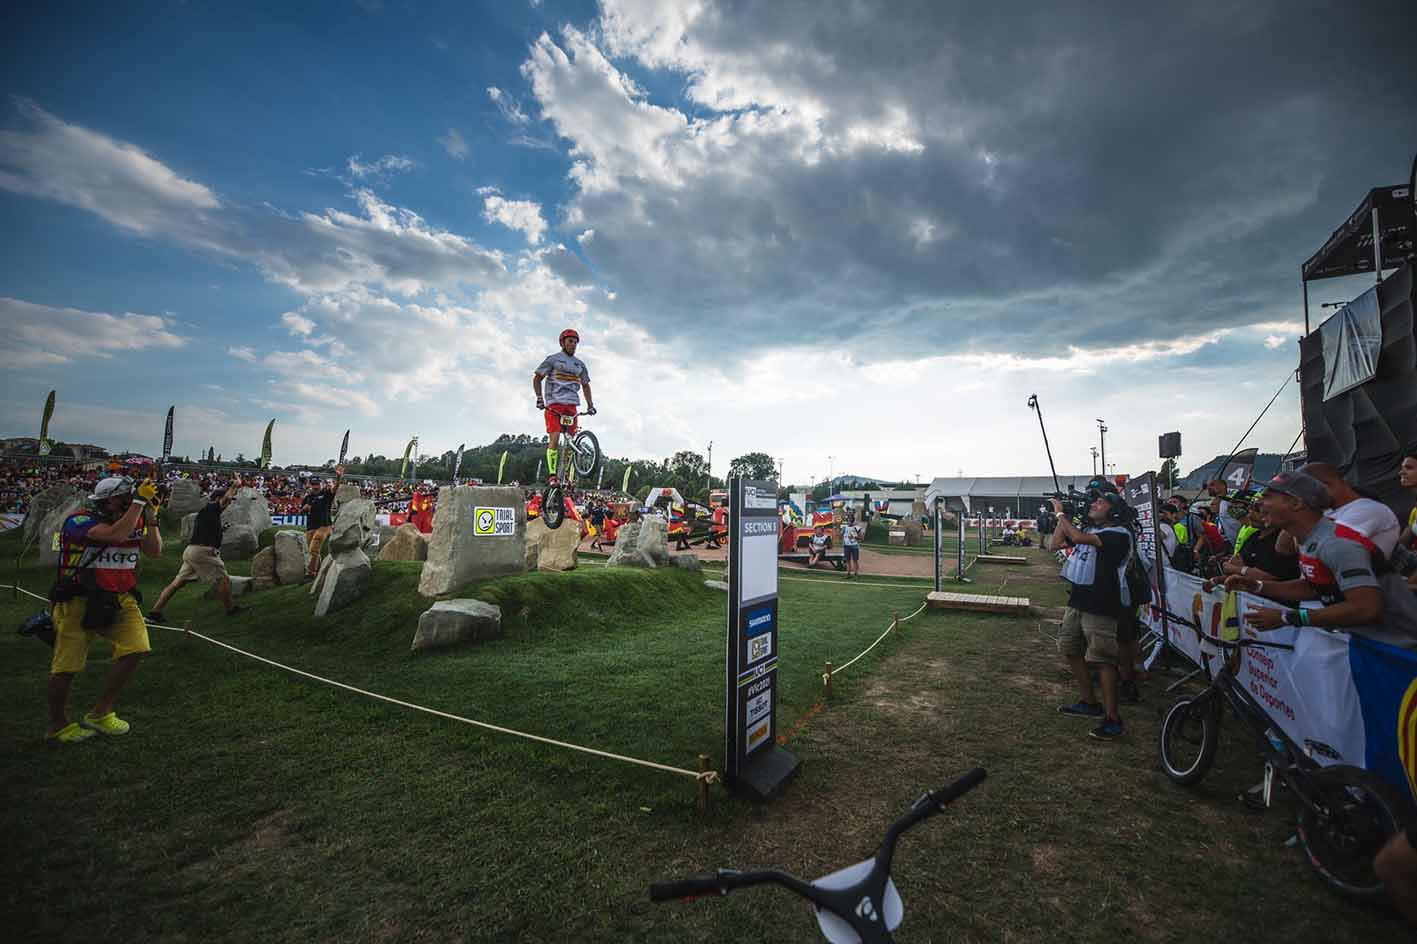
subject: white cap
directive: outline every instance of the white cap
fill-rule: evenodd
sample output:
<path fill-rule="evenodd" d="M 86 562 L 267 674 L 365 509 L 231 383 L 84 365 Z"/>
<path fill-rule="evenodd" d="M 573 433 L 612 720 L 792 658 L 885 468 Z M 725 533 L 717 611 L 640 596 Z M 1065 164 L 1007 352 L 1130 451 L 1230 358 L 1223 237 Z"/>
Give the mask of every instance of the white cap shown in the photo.
<path fill-rule="evenodd" d="M 87 497 L 91 501 L 99 502 L 121 494 L 131 494 L 133 490 L 132 480 L 124 476 L 112 476 L 99 481 L 93 493 Z"/>

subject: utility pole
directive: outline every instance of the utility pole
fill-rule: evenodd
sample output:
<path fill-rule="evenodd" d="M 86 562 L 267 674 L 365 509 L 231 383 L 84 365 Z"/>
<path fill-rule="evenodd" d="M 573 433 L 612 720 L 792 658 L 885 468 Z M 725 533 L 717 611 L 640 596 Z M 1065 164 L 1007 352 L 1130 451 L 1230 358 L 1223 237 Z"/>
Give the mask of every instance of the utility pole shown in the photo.
<path fill-rule="evenodd" d="M 834 461 L 836 457 L 833 455 L 828 455 L 829 467 L 829 488 L 830 492 L 834 492 L 836 488 L 834 472 Z"/>
<path fill-rule="evenodd" d="M 784 485 L 783 478 L 784 458 L 779 457 L 777 461 L 778 465 L 778 481 L 780 487 Z"/>
<path fill-rule="evenodd" d="M 711 473 L 713 441 L 709 441 L 707 452 L 707 476 L 706 491 L 711 491 L 712 487 L 711 481 L 712 477 Z"/>
<path fill-rule="evenodd" d="M 1092 459 L 1092 471 L 1094 478 L 1097 474 L 1097 464 L 1099 453 L 1097 446 L 1090 447 Z"/>
<path fill-rule="evenodd" d="M 1104 420 L 1099 418 L 1097 421 L 1099 430 L 1101 449 L 1101 461 L 1105 477 L 1107 465 L 1105 449 L 1105 435 L 1108 430 Z"/>

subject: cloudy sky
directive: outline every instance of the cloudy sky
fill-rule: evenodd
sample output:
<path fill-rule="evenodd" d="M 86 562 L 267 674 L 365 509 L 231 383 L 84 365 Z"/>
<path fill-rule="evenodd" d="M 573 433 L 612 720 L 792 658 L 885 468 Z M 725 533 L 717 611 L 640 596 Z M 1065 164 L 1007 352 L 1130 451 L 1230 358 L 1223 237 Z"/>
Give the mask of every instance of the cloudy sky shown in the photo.
<path fill-rule="evenodd" d="M 1156 434 L 1181 429 L 1190 466 L 1229 448 L 1295 367 L 1302 320 L 1299 267 L 1372 187 L 1405 181 L 1417 142 L 1417 3 L 1189 2 L 1153 15 L 1137 4 L 643 0 L 447 3 L 400 0 L 259 5 L 155 0 L 138 5 L 33 4 L 9 20 L 0 57 L 0 435 L 35 435 L 45 392 L 59 388 L 54 436 L 155 453 L 167 405 L 178 405 L 177 452 L 257 453 L 263 423 L 276 417 L 276 463 L 329 459 L 349 426 L 352 453 L 397 453 L 415 432 L 429 453 L 539 427 L 529 377 L 565 325 L 578 327 L 601 413 L 594 425 L 610 454 L 653 457 L 714 442 L 715 469 L 748 450 L 783 457 L 790 481 L 842 471 L 887 477 L 1045 472 L 1047 463 L 1026 396 L 1039 394 L 1061 472 L 1089 471 L 1098 416 L 1108 421 L 1108 459 L 1125 472 L 1156 467 Z M 1291 382 L 1249 442 L 1283 452 L 1299 431 L 1297 387 Z M 1313 304 L 1350 299 L 1367 285 L 1353 278 L 1311 285 Z"/>

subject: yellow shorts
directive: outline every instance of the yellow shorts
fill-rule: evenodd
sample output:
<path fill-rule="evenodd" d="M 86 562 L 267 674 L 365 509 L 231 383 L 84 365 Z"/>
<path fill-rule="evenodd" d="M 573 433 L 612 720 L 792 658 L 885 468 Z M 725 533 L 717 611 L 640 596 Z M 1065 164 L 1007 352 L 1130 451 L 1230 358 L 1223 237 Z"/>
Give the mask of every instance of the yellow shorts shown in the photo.
<path fill-rule="evenodd" d="M 111 644 L 115 660 L 131 654 L 150 652 L 150 646 L 146 626 L 140 608 L 132 596 L 126 593 L 120 596 L 118 616 L 114 624 L 101 633 L 86 630 L 81 626 L 87 603 L 83 597 L 52 605 L 52 618 L 56 628 L 56 637 L 51 666 L 51 674 L 73 674 L 84 670 L 90 645 L 95 638 L 103 638 Z"/>

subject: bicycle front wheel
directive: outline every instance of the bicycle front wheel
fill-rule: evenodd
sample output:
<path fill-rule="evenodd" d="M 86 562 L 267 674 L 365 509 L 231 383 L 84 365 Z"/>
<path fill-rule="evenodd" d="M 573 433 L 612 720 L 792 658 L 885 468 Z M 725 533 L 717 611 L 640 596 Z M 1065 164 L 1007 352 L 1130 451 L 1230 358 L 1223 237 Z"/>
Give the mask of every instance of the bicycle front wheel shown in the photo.
<path fill-rule="evenodd" d="M 582 479 L 589 479 L 601 461 L 601 454 L 597 439 L 593 433 L 587 430 L 583 430 L 572 440 L 572 462 L 576 472 Z"/>
<path fill-rule="evenodd" d="M 1202 780 L 1212 766 L 1218 746 L 1219 734 L 1218 714 L 1212 700 L 1187 697 L 1176 701 L 1167 712 L 1161 724 L 1159 735 L 1159 754 L 1163 770 L 1172 781 L 1180 785 L 1191 786 Z"/>
<path fill-rule="evenodd" d="M 1402 829 L 1410 813 L 1408 806 L 1391 787 L 1368 771 L 1347 764 L 1322 768 L 1309 774 L 1309 782 L 1316 795 L 1315 808 L 1306 807 L 1300 812 L 1297 831 L 1311 866 L 1330 884 L 1347 895 L 1366 898 L 1383 894 L 1384 886 L 1373 870 L 1374 857 L 1392 835 Z"/>
<path fill-rule="evenodd" d="M 554 530 L 559 528 L 563 522 L 565 517 L 564 497 L 560 486 L 552 486 L 545 491 L 542 507 L 542 516 L 548 528 Z"/>

